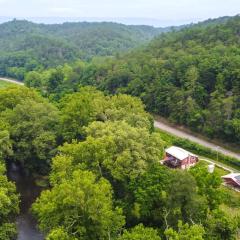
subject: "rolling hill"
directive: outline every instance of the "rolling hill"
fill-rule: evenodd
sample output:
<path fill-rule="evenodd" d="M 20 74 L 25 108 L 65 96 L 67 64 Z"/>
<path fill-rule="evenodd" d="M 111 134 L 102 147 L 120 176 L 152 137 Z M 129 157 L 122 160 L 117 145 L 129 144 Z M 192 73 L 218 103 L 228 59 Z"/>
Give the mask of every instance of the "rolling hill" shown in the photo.
<path fill-rule="evenodd" d="M 73 61 L 80 58 L 86 60 L 96 56 L 111 56 L 139 46 L 149 41 L 162 32 L 171 30 L 168 28 L 156 28 L 148 26 L 130 26 L 114 23 L 86 23 L 88 22 L 76 23 L 52 24 L 53 25 L 42 24 L 38 24 L 22 20 L 14 20 L 6 23 L 0 24 L 0 75 L 14 77 L 19 79 L 23 79 L 24 73 L 35 69 L 43 69 L 57 66 L 64 63 Z"/>

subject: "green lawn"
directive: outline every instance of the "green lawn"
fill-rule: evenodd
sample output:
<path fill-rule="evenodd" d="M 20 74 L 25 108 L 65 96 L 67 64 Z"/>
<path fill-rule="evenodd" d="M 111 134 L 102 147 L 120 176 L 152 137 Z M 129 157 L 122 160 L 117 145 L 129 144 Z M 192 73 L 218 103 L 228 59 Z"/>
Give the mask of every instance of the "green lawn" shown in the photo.
<path fill-rule="evenodd" d="M 177 145 L 175 146 L 181 147 L 194 153 L 206 159 L 213 161 L 217 163 L 221 163 L 222 165 L 232 169 L 232 171 L 236 172 L 240 171 L 240 167 L 239 166 L 240 160 L 235 158 L 230 157 L 226 155 L 224 155 L 204 146 L 191 141 L 187 139 L 178 137 L 167 132 L 156 128 L 156 132 L 160 133 L 161 138 L 166 144 L 166 146 Z"/>
<path fill-rule="evenodd" d="M 3 88 L 5 88 L 13 84 L 0 79 L 0 89 Z"/>
<path fill-rule="evenodd" d="M 226 175 L 230 173 L 230 172 L 227 171 L 215 165 L 215 170 L 214 170 L 220 177 Z M 206 166 L 207 169 L 207 166 L 211 163 L 209 163 L 205 161 L 200 159 L 200 162 L 197 164 L 204 166 Z"/>

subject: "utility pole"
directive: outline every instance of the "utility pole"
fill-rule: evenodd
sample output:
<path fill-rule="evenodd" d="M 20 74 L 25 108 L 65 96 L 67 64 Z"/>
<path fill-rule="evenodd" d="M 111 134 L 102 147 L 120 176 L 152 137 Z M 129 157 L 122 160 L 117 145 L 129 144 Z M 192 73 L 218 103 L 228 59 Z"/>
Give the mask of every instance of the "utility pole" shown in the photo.
<path fill-rule="evenodd" d="M 217 154 L 217 162 L 219 159 L 219 148 L 221 147 L 217 146 L 216 148 Z"/>

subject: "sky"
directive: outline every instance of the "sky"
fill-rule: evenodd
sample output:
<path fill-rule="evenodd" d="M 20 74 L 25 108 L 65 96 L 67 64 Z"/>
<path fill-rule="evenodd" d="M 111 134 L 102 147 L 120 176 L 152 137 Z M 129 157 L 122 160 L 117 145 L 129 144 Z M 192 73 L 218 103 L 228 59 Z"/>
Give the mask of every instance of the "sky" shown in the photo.
<path fill-rule="evenodd" d="M 68 21 L 82 19 L 92 21 L 97 20 L 103 20 L 116 21 L 125 23 L 132 22 L 139 24 L 149 23 L 151 25 L 165 26 L 178 25 L 205 20 L 209 18 L 215 18 L 221 16 L 232 16 L 240 13 L 240 0 L 0 0 L 0 17 L 11 18 L 27 19 L 39 21 L 47 21 L 48 18 L 56 19 L 52 21 Z"/>

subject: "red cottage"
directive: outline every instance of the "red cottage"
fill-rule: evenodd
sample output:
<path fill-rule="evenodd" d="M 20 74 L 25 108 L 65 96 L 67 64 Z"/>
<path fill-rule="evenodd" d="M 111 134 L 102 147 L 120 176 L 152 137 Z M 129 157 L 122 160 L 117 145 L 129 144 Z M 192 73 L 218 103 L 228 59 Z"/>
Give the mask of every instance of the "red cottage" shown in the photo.
<path fill-rule="evenodd" d="M 174 146 L 171 147 L 165 150 L 166 154 L 166 155 L 163 162 L 166 165 L 173 168 L 188 169 L 192 166 L 197 165 L 195 164 L 199 161 L 198 156 L 181 148 Z"/>
<path fill-rule="evenodd" d="M 225 184 L 228 185 L 235 187 L 240 188 L 240 173 L 230 173 L 230 174 L 223 176 L 222 177 L 224 181 Z"/>

